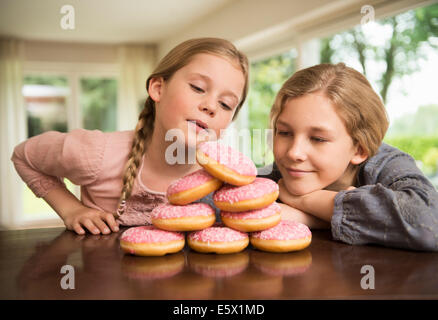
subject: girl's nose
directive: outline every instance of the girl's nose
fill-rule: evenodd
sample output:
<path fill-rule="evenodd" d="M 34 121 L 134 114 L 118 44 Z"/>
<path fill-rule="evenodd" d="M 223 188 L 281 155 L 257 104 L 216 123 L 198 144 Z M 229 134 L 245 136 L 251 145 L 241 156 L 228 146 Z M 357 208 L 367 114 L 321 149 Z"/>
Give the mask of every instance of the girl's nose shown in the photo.
<path fill-rule="evenodd" d="M 213 117 L 215 116 L 217 109 L 216 102 L 215 102 L 211 100 L 203 100 L 199 106 L 199 110 L 202 112 L 204 112 L 210 116 Z"/>
<path fill-rule="evenodd" d="M 299 139 L 295 138 L 294 138 L 290 145 L 288 150 L 287 155 L 290 159 L 296 162 L 301 162 L 306 160 L 307 156 L 305 142 Z"/>

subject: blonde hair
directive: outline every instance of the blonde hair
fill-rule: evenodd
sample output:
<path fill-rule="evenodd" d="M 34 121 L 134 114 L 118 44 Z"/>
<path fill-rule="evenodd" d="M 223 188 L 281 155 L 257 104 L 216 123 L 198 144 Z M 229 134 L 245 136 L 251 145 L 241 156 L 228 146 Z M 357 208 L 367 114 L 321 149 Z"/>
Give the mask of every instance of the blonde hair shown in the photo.
<path fill-rule="evenodd" d="M 378 149 L 381 144 L 389 125 L 386 110 L 381 100 L 368 81 L 362 74 L 352 68 L 348 67 L 343 63 L 339 63 L 335 65 L 331 64 L 321 64 L 301 70 L 292 75 L 283 85 L 276 97 L 270 113 L 270 125 L 275 131 L 276 127 L 276 122 L 286 102 L 291 99 L 317 92 L 322 92 L 332 103 L 335 107 L 338 114 L 343 121 L 348 132 L 352 139 L 354 144 L 358 144 L 367 154 L 369 158 L 376 154 Z"/>
<path fill-rule="evenodd" d="M 190 63 L 194 56 L 201 53 L 213 54 L 227 59 L 241 69 L 245 79 L 244 87 L 241 100 L 236 109 L 233 119 L 234 120 L 238 113 L 246 98 L 248 89 L 248 59 L 244 54 L 237 50 L 235 46 L 230 42 L 226 40 L 217 38 L 198 38 L 185 41 L 174 48 L 161 60 L 156 68 L 148 78 L 146 82 L 146 90 L 148 90 L 150 80 L 153 78 L 158 78 L 162 77 L 164 81 L 169 80 L 175 72 Z M 123 187 L 119 203 L 118 214 L 123 213 L 125 201 L 130 197 L 131 193 L 141 160 L 146 150 L 146 146 L 150 139 L 154 128 L 155 114 L 155 104 L 151 97 L 147 97 L 144 107 L 139 116 L 139 120 L 136 126 L 131 150 L 128 159 L 123 177 Z"/>

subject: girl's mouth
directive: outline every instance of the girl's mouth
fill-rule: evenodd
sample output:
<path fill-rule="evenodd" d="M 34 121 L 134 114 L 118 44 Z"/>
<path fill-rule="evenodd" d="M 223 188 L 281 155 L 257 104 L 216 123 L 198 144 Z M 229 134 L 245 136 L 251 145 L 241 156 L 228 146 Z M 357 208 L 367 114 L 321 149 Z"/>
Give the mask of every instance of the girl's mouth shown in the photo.
<path fill-rule="evenodd" d="M 196 131 L 199 132 L 201 130 L 206 130 L 208 129 L 208 125 L 205 123 L 199 120 L 189 120 L 191 119 L 187 120 L 187 121 L 196 125 Z"/>
<path fill-rule="evenodd" d="M 286 168 L 286 169 L 290 176 L 295 177 L 302 177 L 311 173 L 313 171 L 299 170 L 301 169 L 290 168 Z"/>

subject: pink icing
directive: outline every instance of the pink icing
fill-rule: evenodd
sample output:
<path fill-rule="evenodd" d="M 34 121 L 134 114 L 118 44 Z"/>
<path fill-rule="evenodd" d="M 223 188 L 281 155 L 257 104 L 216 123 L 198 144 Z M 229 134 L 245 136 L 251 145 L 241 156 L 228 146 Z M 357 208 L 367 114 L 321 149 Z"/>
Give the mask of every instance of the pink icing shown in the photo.
<path fill-rule="evenodd" d="M 257 170 L 252 160 L 239 151 L 234 149 L 229 146 L 223 145 L 215 141 L 210 141 L 199 144 L 198 149 L 209 157 L 239 174 L 247 176 L 257 176 Z"/>
<path fill-rule="evenodd" d="M 221 214 L 222 217 L 233 219 L 259 219 L 269 217 L 278 213 L 281 212 L 281 208 L 279 204 L 275 202 L 270 205 L 264 208 L 256 210 L 252 210 L 243 212 L 237 212 L 237 213 L 222 211 Z"/>
<path fill-rule="evenodd" d="M 142 226 L 138 227 L 134 227 L 130 228 L 123 233 L 120 239 L 127 242 L 136 243 L 156 243 L 174 241 L 180 240 L 184 240 L 184 234 L 180 232 L 166 231 L 158 229 L 152 226 Z"/>
<path fill-rule="evenodd" d="M 264 240 L 293 240 L 300 239 L 311 236 L 311 232 L 309 228 L 304 224 L 297 222 L 292 221 L 282 220 L 279 224 L 273 227 L 266 230 L 251 233 L 252 237 Z"/>
<path fill-rule="evenodd" d="M 211 227 L 198 231 L 189 233 L 188 237 L 192 240 L 200 241 L 205 242 L 227 242 L 243 240 L 243 239 L 248 238 L 248 234 L 243 232 L 238 231 L 227 227 Z"/>
<path fill-rule="evenodd" d="M 159 206 L 152 210 L 152 218 L 161 219 L 168 219 L 184 217 L 202 216 L 206 216 L 213 215 L 215 212 L 213 208 L 209 205 L 205 203 L 193 203 L 186 205 L 182 206 L 176 205 L 166 204 Z"/>
<path fill-rule="evenodd" d="M 208 172 L 203 169 L 194 172 L 175 181 L 170 184 L 167 190 L 167 196 L 197 187 L 215 178 L 208 173 Z"/>
<path fill-rule="evenodd" d="M 238 187 L 228 184 L 225 185 L 220 189 L 215 192 L 213 197 L 214 201 L 234 203 L 239 201 L 259 198 L 279 190 L 278 184 L 272 180 L 265 178 L 256 178 L 253 183 L 243 186 Z"/>

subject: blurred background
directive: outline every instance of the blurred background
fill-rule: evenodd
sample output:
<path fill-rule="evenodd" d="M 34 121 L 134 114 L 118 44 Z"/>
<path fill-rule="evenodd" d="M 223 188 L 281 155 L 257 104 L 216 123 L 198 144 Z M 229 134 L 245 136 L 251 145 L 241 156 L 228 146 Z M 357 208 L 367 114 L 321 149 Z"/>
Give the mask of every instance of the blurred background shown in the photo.
<path fill-rule="evenodd" d="M 282 83 L 297 70 L 323 62 L 343 62 L 364 74 L 385 103 L 391 124 L 384 141 L 412 155 L 421 169 L 437 188 L 438 184 L 438 83 L 436 76 L 438 69 L 438 2 L 413 0 L 306 0 L 162 0 L 158 2 L 149 0 L 97 0 L 91 1 L 69 0 L 0 0 L 0 63 L 1 197 L 0 228 L 13 229 L 63 225 L 55 212 L 41 199 L 37 199 L 16 174 L 10 159 L 14 146 L 26 139 L 49 130 L 66 132 L 76 128 L 97 129 L 104 131 L 133 130 L 146 96 L 145 81 L 159 59 L 178 43 L 189 38 L 205 36 L 221 37 L 230 40 L 249 57 L 251 83 L 247 102 L 229 131 L 247 132 L 251 143 L 244 143 L 245 135 L 230 135 L 228 139 L 238 144 L 239 149 L 251 157 L 259 167 L 272 162 L 273 158 L 264 138 L 268 128 L 269 110 Z M 79 196 L 79 188 L 66 181 L 70 190 Z"/>

